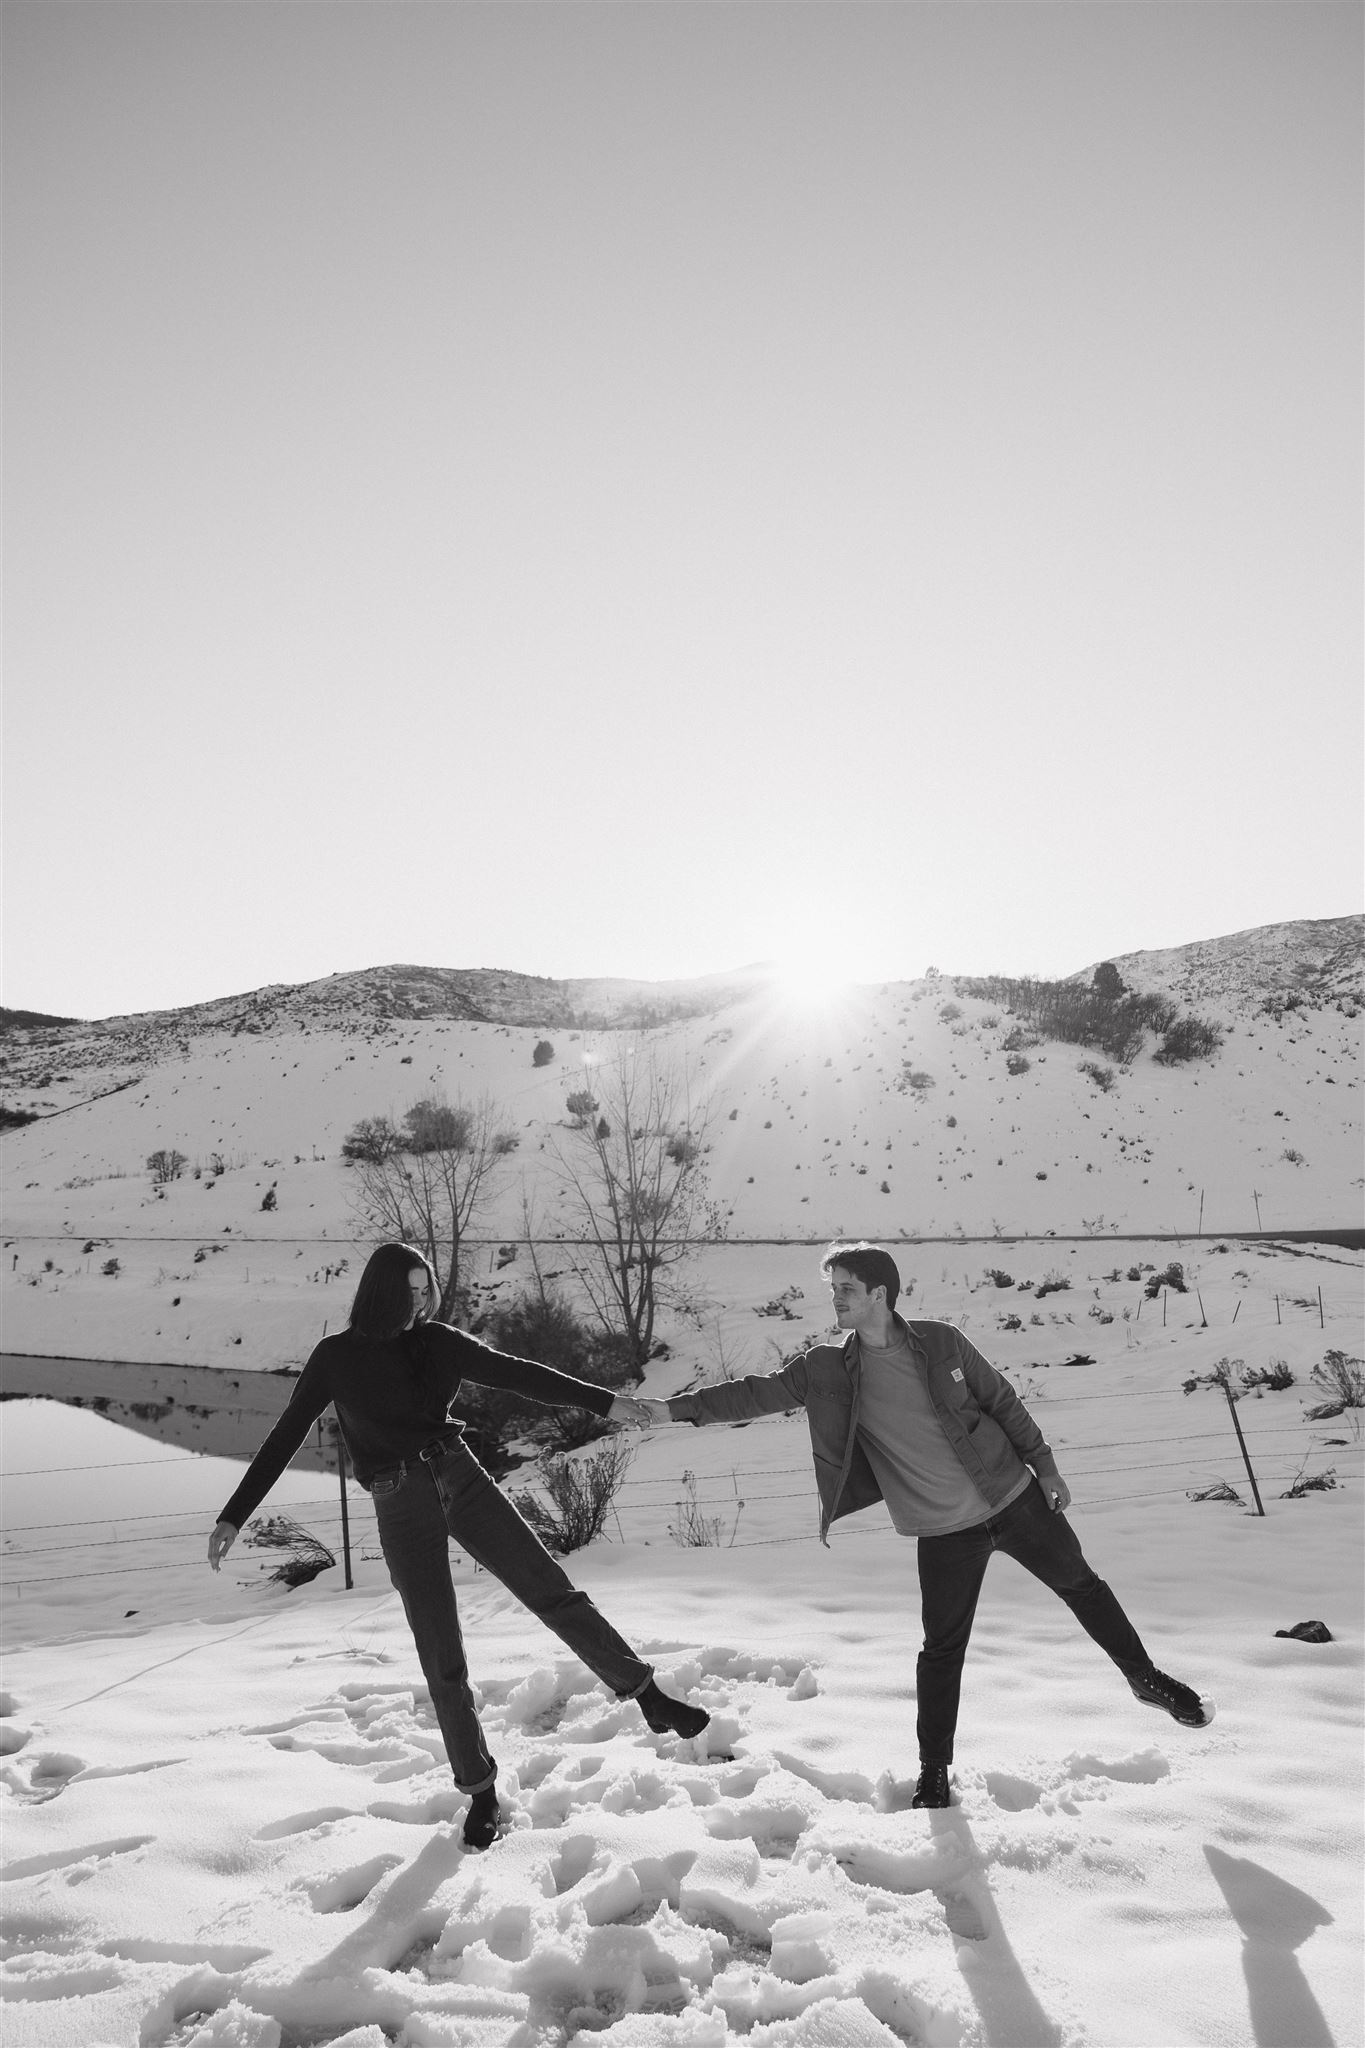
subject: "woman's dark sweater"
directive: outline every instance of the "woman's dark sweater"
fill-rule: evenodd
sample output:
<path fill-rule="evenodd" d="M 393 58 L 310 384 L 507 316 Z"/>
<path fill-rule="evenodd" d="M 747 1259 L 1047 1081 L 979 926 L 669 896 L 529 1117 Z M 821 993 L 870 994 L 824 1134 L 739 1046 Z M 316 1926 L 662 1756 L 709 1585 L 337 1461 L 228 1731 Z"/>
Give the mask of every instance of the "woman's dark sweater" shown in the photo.
<path fill-rule="evenodd" d="M 261 1503 L 328 1405 L 334 1406 L 355 1476 L 366 1487 L 378 1470 L 414 1459 L 432 1442 L 464 1427 L 447 1415 L 462 1380 L 502 1389 L 549 1406 L 581 1406 L 600 1416 L 608 1415 L 613 1397 L 610 1391 L 539 1363 L 496 1351 L 454 1327 L 432 1322 L 415 1331 L 389 1340 L 370 1340 L 351 1329 L 323 1339 L 308 1358 L 289 1401 L 219 1518 L 239 1529 Z"/>

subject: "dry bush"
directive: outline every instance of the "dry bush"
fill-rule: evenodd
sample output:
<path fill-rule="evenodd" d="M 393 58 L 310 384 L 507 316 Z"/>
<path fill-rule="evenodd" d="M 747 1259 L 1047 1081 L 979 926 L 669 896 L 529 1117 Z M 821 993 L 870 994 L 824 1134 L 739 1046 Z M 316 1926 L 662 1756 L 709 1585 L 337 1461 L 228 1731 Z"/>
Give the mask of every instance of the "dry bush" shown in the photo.
<path fill-rule="evenodd" d="M 287 1555 L 265 1575 L 268 1579 L 292 1588 L 308 1583 L 323 1571 L 335 1565 L 335 1556 L 328 1546 L 288 1515 L 277 1514 L 249 1521 L 243 1536 L 245 1545 L 286 1551 Z"/>
<path fill-rule="evenodd" d="M 1365 1360 L 1349 1356 L 1339 1349 L 1328 1349 L 1320 1365 L 1314 1367 L 1310 1375 L 1312 1382 L 1329 1397 L 1326 1401 L 1306 1411 L 1307 1418 L 1313 1420 L 1326 1419 L 1340 1415 L 1345 1409 L 1365 1407 Z"/>
<path fill-rule="evenodd" d="M 549 1502 L 525 1490 L 512 1496 L 519 1511 L 546 1547 L 559 1556 L 584 1547 L 599 1536 L 633 1459 L 633 1447 L 623 1438 L 617 1437 L 588 1457 L 577 1459 L 553 1455 L 542 1460 L 538 1475 Z"/>
<path fill-rule="evenodd" d="M 697 1500 L 697 1478 L 691 1470 L 684 1470 L 682 1480 L 685 1491 L 684 1498 L 675 1504 L 676 1520 L 669 1524 L 668 1532 L 673 1542 L 680 1547 L 733 1547 L 738 1524 L 745 1504 L 742 1498 L 736 1498 L 733 1520 L 727 1530 L 725 1514 L 710 1516 L 704 1514 Z"/>

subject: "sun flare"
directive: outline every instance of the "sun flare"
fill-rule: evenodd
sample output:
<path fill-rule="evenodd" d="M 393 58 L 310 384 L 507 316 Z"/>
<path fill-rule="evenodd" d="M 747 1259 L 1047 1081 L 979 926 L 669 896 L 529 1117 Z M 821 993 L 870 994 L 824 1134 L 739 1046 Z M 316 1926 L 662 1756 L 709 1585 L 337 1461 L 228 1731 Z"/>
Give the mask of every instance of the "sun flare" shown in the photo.
<path fill-rule="evenodd" d="M 827 956 L 807 953 L 789 955 L 774 961 L 773 991 L 785 1007 L 813 1010 L 827 1007 L 837 1001 L 847 984 L 845 978 L 833 970 Z"/>

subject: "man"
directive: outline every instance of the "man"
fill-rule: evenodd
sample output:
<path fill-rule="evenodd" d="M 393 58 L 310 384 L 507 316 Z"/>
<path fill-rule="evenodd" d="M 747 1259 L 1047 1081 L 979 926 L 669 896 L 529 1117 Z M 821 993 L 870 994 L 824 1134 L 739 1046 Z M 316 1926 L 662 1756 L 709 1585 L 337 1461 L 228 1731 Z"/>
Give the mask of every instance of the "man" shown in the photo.
<path fill-rule="evenodd" d="M 651 1421 L 730 1422 L 805 1407 L 820 1499 L 821 1541 L 833 1520 L 882 1499 L 898 1533 L 917 1538 L 924 1639 L 917 1666 L 917 1730 L 920 1764 L 914 1807 L 947 1807 L 963 1663 L 986 1566 L 994 1549 L 1011 1556 L 1064 1600 L 1083 1627 L 1120 1668 L 1136 1697 L 1192 1727 L 1212 1717 L 1194 1691 L 1158 1670 L 1112 1592 L 1087 1563 L 1064 1513 L 1071 1496 L 1041 1432 L 1006 1380 L 949 1324 L 906 1320 L 895 1312 L 901 1276 L 885 1249 L 859 1242 L 831 1245 L 822 1262 L 844 1343 L 820 1343 L 779 1370 L 646 1405 Z"/>

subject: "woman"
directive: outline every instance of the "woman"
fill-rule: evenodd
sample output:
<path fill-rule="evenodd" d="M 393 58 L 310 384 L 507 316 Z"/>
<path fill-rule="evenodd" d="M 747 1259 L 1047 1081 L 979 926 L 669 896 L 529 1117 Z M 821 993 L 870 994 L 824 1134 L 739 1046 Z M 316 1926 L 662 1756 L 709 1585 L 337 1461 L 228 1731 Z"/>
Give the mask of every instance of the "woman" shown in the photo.
<path fill-rule="evenodd" d="M 709 1722 L 706 1712 L 661 1693 L 651 1670 L 561 1569 L 463 1442 L 463 1426 L 447 1415 L 462 1380 L 504 1389 L 549 1406 L 580 1406 L 617 1421 L 644 1421 L 642 1404 L 538 1363 L 493 1350 L 462 1331 L 432 1320 L 437 1297 L 433 1271 L 421 1252 L 393 1241 L 373 1252 L 359 1281 L 347 1330 L 322 1340 L 305 1365 L 286 1409 L 260 1449 L 211 1534 L 207 1557 L 216 1572 L 246 1520 L 256 1510 L 328 1405 L 333 1404 L 357 1482 L 373 1494 L 384 1561 L 402 1601 L 457 1786 L 471 1797 L 462 1836 L 469 1848 L 488 1848 L 500 1822 L 496 1775 L 470 1690 L 447 1548 L 448 1536 L 506 1586 L 620 1698 L 634 1698 L 653 1732 L 696 1736 Z"/>

